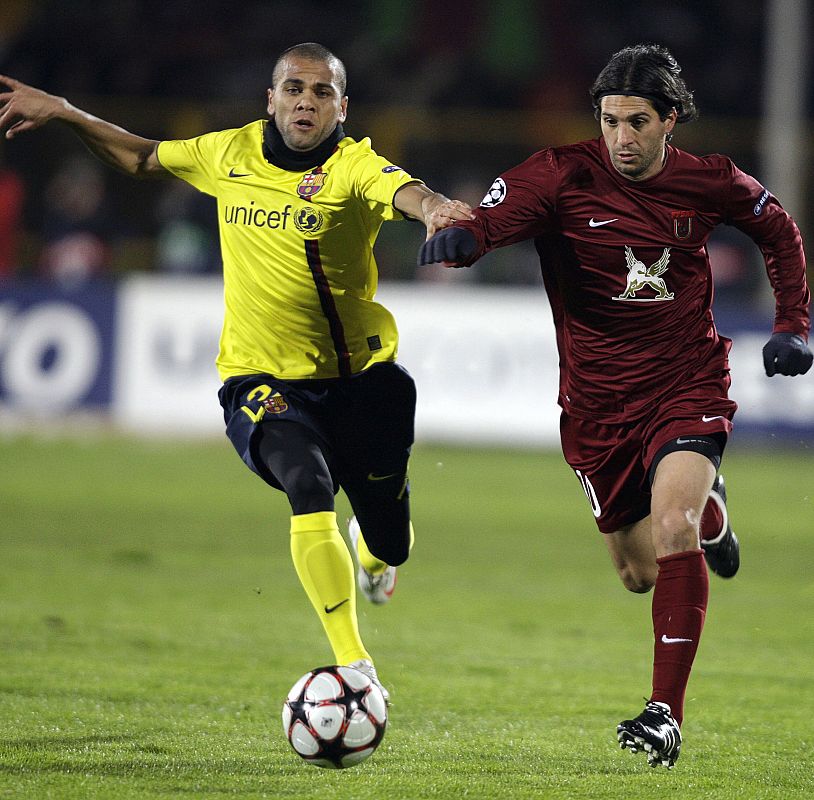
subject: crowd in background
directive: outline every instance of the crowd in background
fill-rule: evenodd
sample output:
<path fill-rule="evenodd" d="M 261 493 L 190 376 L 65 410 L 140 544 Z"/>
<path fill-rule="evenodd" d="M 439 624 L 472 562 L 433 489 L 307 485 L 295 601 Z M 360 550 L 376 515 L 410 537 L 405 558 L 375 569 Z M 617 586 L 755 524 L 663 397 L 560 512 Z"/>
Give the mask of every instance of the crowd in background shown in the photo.
<path fill-rule="evenodd" d="M 347 132 L 358 138 L 371 134 L 376 149 L 443 192 L 477 205 L 496 173 L 542 147 L 598 134 L 586 90 L 613 51 L 638 40 L 666 43 L 679 58 L 705 119 L 718 120 L 718 131 L 759 116 L 763 50 L 763 3 L 758 0 L 690 0 L 680 3 L 637 0 L 612 6 L 597 0 L 449 0 L 442 4 L 421 0 L 350 0 L 343 2 L 264 0 L 198 0 L 194 5 L 178 0 L 4 0 L 0 8 L 0 72 L 64 96 L 95 113 L 151 138 L 177 138 L 243 124 L 265 114 L 265 93 L 276 54 L 295 42 L 317 40 L 335 51 L 347 64 L 350 102 Z M 97 165 L 67 130 L 47 130 L 0 144 L 0 275 L 43 276 L 69 284 L 135 269 L 208 275 L 219 270 L 214 202 L 179 181 L 137 183 Z M 740 301 L 760 283 L 761 259 L 737 235 L 723 234 L 715 240 L 714 265 L 719 289 Z M 439 270 L 418 272 L 411 257 L 423 238 L 419 225 L 389 225 L 380 239 L 377 254 L 383 279 L 439 278 Z M 450 279 L 539 284 L 539 268 L 531 245 L 489 255 L 481 267 Z M 759 176 L 754 146 L 740 138 L 738 153 L 712 142 L 687 148 L 699 152 L 720 149 Z"/>

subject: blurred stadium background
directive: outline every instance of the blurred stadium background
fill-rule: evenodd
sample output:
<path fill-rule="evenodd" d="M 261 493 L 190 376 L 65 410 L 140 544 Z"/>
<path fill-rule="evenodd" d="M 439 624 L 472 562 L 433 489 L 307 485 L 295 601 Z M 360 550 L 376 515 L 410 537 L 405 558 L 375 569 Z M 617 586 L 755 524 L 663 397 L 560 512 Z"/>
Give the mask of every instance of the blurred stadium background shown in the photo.
<path fill-rule="evenodd" d="M 733 395 L 741 406 L 725 465 L 731 508 L 749 555 L 735 583 L 714 583 L 715 600 L 692 685 L 692 713 L 681 768 L 665 778 L 616 750 L 611 726 L 649 682 L 649 601 L 620 591 L 578 486 L 558 452 L 555 340 L 532 246 L 515 246 L 488 256 L 473 270 L 415 269 L 421 225 L 386 224 L 377 246 L 383 302 L 395 311 L 401 332 L 401 359 L 418 380 L 418 445 L 411 465 L 418 544 L 386 613 L 360 606 L 360 621 L 383 676 L 398 696 L 392 732 L 367 769 L 339 777 L 313 774 L 292 756 L 277 727 L 279 701 L 297 676 L 326 657 L 325 646 L 290 565 L 286 498 L 248 476 L 223 435 L 213 360 L 222 314 L 214 203 L 178 181 L 140 183 L 98 167 L 68 130 L 55 126 L 0 144 L 0 720 L 0 796 L 106 798 L 256 796 L 314 798 L 388 797 L 613 798 L 643 795 L 773 800 L 814 797 L 809 766 L 812 704 L 811 449 L 814 444 L 814 376 L 766 379 L 759 351 L 771 328 L 772 300 L 758 250 L 734 230 L 721 230 L 712 243 L 718 327 L 733 339 Z M 541 147 L 598 135 L 586 90 L 613 51 L 636 41 L 661 41 L 674 51 L 701 107 L 702 119 L 680 129 L 675 143 L 694 152 L 724 152 L 766 184 L 795 215 L 809 243 L 814 235 L 814 90 L 807 0 L 631 0 L 623 4 L 584 0 L 353 1 L 0 0 L 0 72 L 42 87 L 147 137 L 186 137 L 262 117 L 271 66 L 279 50 L 313 39 L 335 50 L 349 68 L 349 131 L 446 194 L 478 203 L 495 175 Z"/>
<path fill-rule="evenodd" d="M 372 137 L 376 149 L 443 192 L 477 204 L 495 175 L 541 147 L 598 135 L 586 90 L 611 53 L 633 41 L 660 41 L 674 50 L 701 109 L 701 120 L 680 129 L 675 143 L 694 152 L 724 152 L 766 184 L 795 216 L 809 242 L 814 232 L 812 161 L 814 98 L 806 0 L 734 0 L 624 3 L 614 7 L 592 0 L 565 3 L 518 0 L 434 3 L 369 0 L 347 3 L 201 0 L 193 8 L 177 0 L 71 0 L 4 0 L 0 9 L 0 72 L 60 94 L 92 112 L 149 137 L 176 138 L 243 124 L 263 115 L 270 69 L 277 52 L 298 41 L 320 40 L 345 60 L 349 75 L 349 134 Z M 138 183 L 98 166 L 68 131 L 55 126 L 0 144 L 0 418 L 10 430 L 46 419 L 103 421 L 125 429 L 221 434 L 213 357 L 219 322 L 219 262 L 213 201 L 178 181 Z M 533 248 L 529 242 L 492 254 L 471 270 L 416 269 L 413 256 L 421 240 L 419 225 L 385 225 L 377 249 L 384 301 L 394 308 L 402 331 L 402 362 L 414 372 L 422 391 L 418 433 L 424 438 L 556 444 L 553 337 Z M 718 327 L 735 339 L 733 396 L 741 403 L 737 432 L 742 441 L 810 444 L 814 438 L 814 384 L 810 376 L 790 382 L 762 377 L 759 350 L 771 326 L 772 300 L 758 250 L 735 230 L 717 232 L 712 245 Z M 198 412 L 155 420 L 156 397 L 200 397 Z M 535 409 L 516 400 L 522 394 L 543 398 Z"/>

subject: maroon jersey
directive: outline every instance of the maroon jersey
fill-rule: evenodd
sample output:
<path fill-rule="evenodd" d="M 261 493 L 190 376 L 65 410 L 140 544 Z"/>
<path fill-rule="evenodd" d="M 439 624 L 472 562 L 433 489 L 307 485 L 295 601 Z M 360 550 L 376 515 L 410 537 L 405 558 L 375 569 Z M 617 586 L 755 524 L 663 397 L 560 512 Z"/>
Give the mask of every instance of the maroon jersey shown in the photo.
<path fill-rule="evenodd" d="M 796 224 L 767 190 L 722 155 L 698 157 L 668 145 L 665 166 L 654 178 L 632 182 L 614 169 L 602 138 L 572 145 L 542 150 L 496 180 L 473 219 L 459 224 L 475 233 L 478 247 L 469 264 L 491 249 L 534 237 L 556 326 L 560 363 L 560 405 L 571 414 L 606 423 L 637 420 L 663 398 L 683 385 L 726 374 L 730 341 L 716 332 L 711 311 L 713 286 L 706 244 L 713 229 L 720 223 L 733 225 L 751 237 L 762 251 L 777 303 L 774 331 L 808 335 L 810 302 L 801 237 Z"/>

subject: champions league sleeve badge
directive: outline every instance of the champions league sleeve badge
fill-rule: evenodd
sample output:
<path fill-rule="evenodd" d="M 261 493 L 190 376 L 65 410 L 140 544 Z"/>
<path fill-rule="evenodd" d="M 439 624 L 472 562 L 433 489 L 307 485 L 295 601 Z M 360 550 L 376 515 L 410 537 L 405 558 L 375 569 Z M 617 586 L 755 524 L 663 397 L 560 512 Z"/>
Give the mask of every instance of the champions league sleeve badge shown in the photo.
<path fill-rule="evenodd" d="M 502 178 L 497 178 L 493 183 L 481 202 L 480 207 L 491 208 L 502 203 L 506 196 L 507 192 L 506 184 Z"/>

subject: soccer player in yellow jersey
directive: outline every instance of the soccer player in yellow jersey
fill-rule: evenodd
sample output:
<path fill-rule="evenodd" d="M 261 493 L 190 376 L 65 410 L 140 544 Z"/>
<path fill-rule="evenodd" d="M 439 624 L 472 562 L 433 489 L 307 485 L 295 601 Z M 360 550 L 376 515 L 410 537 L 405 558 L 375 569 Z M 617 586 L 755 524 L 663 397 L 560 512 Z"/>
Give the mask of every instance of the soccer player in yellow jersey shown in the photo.
<path fill-rule="evenodd" d="M 0 75 L 8 90 L 0 94 L 0 126 L 8 139 L 56 118 L 69 126 L 101 161 L 136 177 L 176 176 L 217 199 L 224 278 L 225 313 L 217 364 L 223 383 L 220 393 L 228 436 L 245 463 L 270 485 L 285 492 L 292 508 L 290 547 L 297 574 L 324 627 L 337 662 L 359 667 L 381 685 L 358 632 L 353 561 L 338 529 L 334 499 L 341 486 L 355 511 L 348 530 L 359 561 L 358 584 L 374 603 L 386 602 L 395 587 L 396 567 L 407 559 L 412 539 L 407 466 L 412 441 L 416 391 L 410 375 L 396 363 L 398 334 L 392 315 L 375 301 L 377 270 L 372 248 L 383 221 L 405 216 L 425 222 L 430 236 L 437 227 L 470 217 L 469 206 L 436 193 L 373 151 L 369 139 L 354 141 L 341 129 L 347 113 L 346 74 L 343 62 L 318 43 L 304 43 L 287 49 L 276 61 L 268 94 L 268 119 L 186 140 L 160 142 L 142 138 L 74 107 L 68 101 Z"/>

